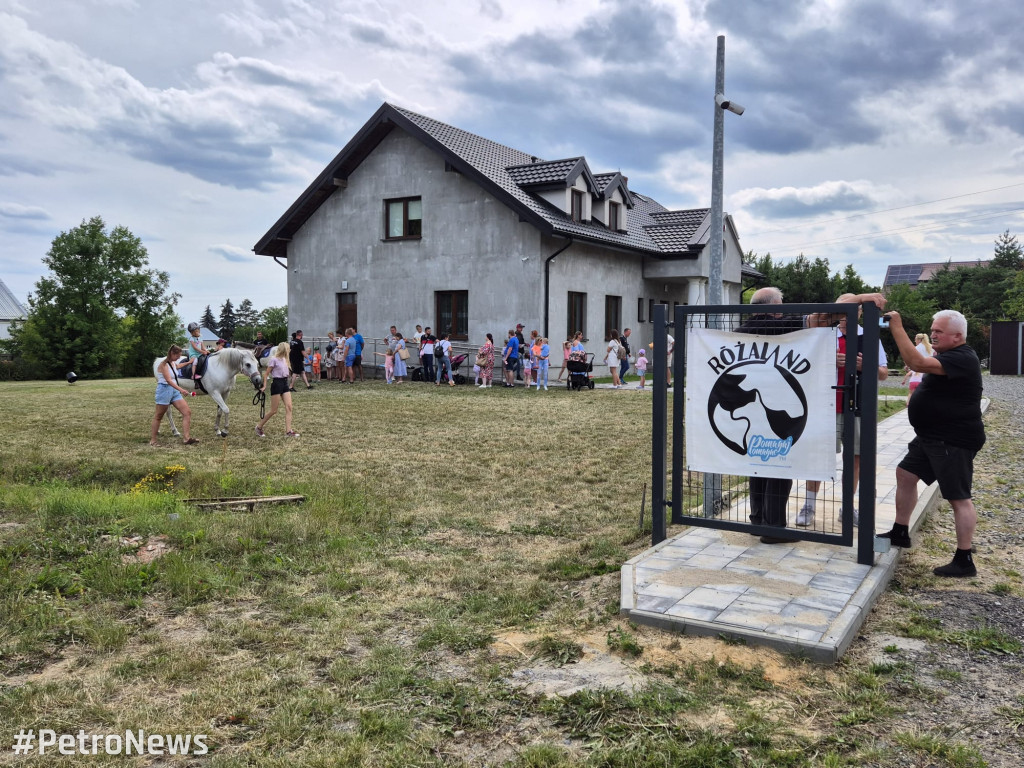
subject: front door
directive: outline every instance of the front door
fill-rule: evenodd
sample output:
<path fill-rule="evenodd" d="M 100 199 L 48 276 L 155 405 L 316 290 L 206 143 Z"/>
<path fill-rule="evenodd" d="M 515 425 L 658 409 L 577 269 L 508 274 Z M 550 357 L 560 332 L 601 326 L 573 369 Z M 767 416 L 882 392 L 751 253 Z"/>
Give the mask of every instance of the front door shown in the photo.
<path fill-rule="evenodd" d="M 347 328 L 358 328 L 357 319 L 357 293 L 354 292 L 350 293 L 337 293 L 337 326 L 335 330 L 343 334 Z"/>

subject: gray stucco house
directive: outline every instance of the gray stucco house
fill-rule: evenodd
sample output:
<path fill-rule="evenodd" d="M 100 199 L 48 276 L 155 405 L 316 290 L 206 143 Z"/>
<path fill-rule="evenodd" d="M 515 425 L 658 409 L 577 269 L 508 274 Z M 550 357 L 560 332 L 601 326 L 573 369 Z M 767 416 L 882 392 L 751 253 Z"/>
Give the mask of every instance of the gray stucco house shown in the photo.
<path fill-rule="evenodd" d="M 0 281 L 0 339 L 6 339 L 10 338 L 9 329 L 12 322 L 17 321 L 24 321 L 27 317 L 27 310 L 8 288 L 1 279 Z"/>
<path fill-rule="evenodd" d="M 651 198 L 629 189 L 627 177 L 618 172 L 594 173 L 583 156 L 547 161 L 385 102 L 255 246 L 254 251 L 288 267 L 289 326 L 313 336 L 354 325 L 367 337 L 383 337 L 392 323 L 410 336 L 416 324 L 451 330 L 454 338 L 480 344 L 488 331 L 500 345 L 518 322 L 560 343 L 571 331 L 582 330 L 595 352 L 610 329 L 633 328 L 633 344 L 650 342 L 650 316 L 654 303 L 704 303 L 707 294 L 710 209 L 670 211 Z M 739 304 L 743 270 L 739 240 L 730 216 L 724 226 L 723 300 Z"/>

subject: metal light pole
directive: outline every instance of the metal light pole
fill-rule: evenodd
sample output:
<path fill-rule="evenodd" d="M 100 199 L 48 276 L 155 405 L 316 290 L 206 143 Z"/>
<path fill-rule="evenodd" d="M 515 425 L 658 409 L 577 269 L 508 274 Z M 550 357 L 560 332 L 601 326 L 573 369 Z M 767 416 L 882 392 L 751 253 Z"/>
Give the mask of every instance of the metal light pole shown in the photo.
<path fill-rule="evenodd" d="M 709 284 L 707 298 L 707 305 L 715 306 L 723 304 L 723 282 L 722 269 L 724 256 L 723 249 L 724 227 L 723 198 L 724 111 L 728 110 L 740 116 L 744 110 L 742 106 L 725 98 L 724 85 L 725 37 L 721 34 L 717 39 L 716 74 L 714 117 L 711 216 L 709 235 Z M 704 517 L 711 517 L 720 511 L 722 496 L 722 475 L 704 474 Z M 718 317 L 708 323 L 710 327 L 719 327 Z"/>

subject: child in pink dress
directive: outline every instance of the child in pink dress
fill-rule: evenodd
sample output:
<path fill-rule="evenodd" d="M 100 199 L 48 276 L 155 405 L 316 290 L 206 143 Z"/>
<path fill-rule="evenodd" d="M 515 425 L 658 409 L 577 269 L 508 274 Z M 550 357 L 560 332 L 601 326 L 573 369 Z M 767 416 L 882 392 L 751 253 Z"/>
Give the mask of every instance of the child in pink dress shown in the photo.
<path fill-rule="evenodd" d="M 637 352 L 637 357 L 635 363 L 635 368 L 639 377 L 639 383 L 637 389 L 645 389 L 645 380 L 648 362 L 646 356 L 645 350 L 641 349 Z"/>
<path fill-rule="evenodd" d="M 384 353 L 377 352 L 376 355 L 385 357 L 384 365 L 387 384 L 392 384 L 394 380 L 394 350 L 389 347 Z"/>

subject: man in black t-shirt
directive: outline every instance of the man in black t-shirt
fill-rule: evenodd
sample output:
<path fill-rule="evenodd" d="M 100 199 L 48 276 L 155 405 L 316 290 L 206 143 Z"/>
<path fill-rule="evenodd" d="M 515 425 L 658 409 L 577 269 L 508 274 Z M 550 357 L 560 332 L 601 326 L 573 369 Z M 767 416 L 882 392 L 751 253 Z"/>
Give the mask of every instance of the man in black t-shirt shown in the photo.
<path fill-rule="evenodd" d="M 304 370 L 304 365 L 305 347 L 303 339 L 303 334 L 301 330 L 294 333 L 289 343 L 289 359 L 291 371 L 289 390 L 294 391 L 294 384 L 297 378 L 301 376 L 306 385 L 307 389 L 313 389 Z"/>
<path fill-rule="evenodd" d="M 977 573 L 972 557 L 973 535 L 978 520 L 971 496 L 974 458 L 986 440 L 980 404 L 983 389 L 980 363 L 974 350 L 966 344 L 967 323 L 963 315 L 953 310 L 943 310 L 934 315 L 931 327 L 932 358 L 918 352 L 902 325 L 898 312 L 889 313 L 890 329 L 904 362 L 910 369 L 924 373 L 924 378 L 910 399 L 907 415 L 916 435 L 909 445 L 907 455 L 897 467 L 896 520 L 891 531 L 880 536 L 890 539 L 894 546 L 910 547 L 909 525 L 912 512 L 917 502 L 917 481 L 922 480 L 928 485 L 937 480 L 941 494 L 953 508 L 957 547 L 952 562 L 932 570 L 937 576 L 972 577 Z"/>
<path fill-rule="evenodd" d="M 787 507 L 793 481 L 788 479 L 761 477 L 749 477 L 750 520 L 753 524 L 783 528 L 787 527 Z M 805 316 L 777 313 L 751 314 L 736 331 L 742 333 L 769 335 L 780 335 L 800 330 L 806 327 L 826 327 L 844 318 L 846 314 L 816 313 Z M 783 296 L 781 290 L 775 287 L 766 287 L 758 290 L 751 296 L 750 305 L 781 305 Z M 874 303 L 881 308 L 885 302 L 884 296 L 876 293 L 844 294 L 837 299 L 837 303 Z M 783 536 L 760 536 L 760 542 L 768 544 L 782 543 L 794 540 Z"/>

